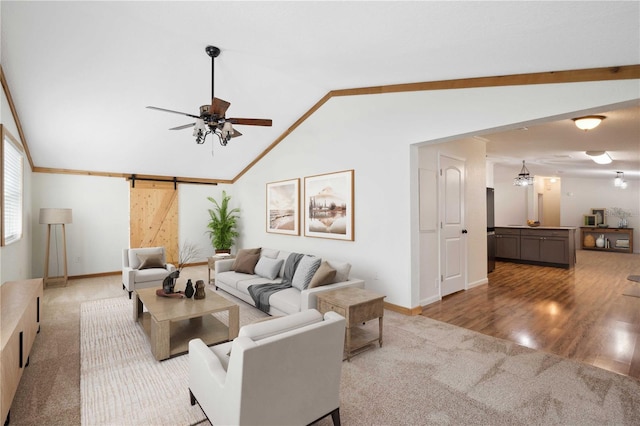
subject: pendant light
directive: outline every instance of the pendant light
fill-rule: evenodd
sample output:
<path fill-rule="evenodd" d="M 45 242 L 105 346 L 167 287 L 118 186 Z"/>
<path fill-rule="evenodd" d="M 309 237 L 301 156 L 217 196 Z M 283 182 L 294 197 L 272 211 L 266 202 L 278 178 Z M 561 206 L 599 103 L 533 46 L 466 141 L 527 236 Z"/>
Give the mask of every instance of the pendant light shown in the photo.
<path fill-rule="evenodd" d="M 528 170 L 525 165 L 525 161 L 523 159 L 522 164 L 522 168 L 520 172 L 513 182 L 514 186 L 526 186 L 530 185 L 534 183 L 534 179 L 530 174 Z"/>

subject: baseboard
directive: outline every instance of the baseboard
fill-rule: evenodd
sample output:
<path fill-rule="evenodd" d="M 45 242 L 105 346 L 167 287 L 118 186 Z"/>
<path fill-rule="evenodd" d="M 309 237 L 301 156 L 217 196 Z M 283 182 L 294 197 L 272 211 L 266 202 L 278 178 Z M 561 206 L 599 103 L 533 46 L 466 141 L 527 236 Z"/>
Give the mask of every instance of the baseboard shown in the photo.
<path fill-rule="evenodd" d="M 484 278 L 475 282 L 471 283 L 468 284 L 467 289 L 471 289 L 471 288 L 479 286 L 484 284 L 488 284 L 488 278 Z"/>
<path fill-rule="evenodd" d="M 93 278 L 109 276 L 118 275 L 122 274 L 122 271 L 113 271 L 109 272 L 105 272 L 92 274 L 88 274 L 69 276 L 67 280 L 80 279 Z M 193 266 L 197 266 L 208 265 L 208 262 L 204 261 L 206 262 L 201 262 L 189 263 L 184 266 L 186 267 Z"/>
<path fill-rule="evenodd" d="M 422 307 L 420 306 L 412 308 L 408 308 L 401 306 L 389 303 L 390 302 L 384 302 L 384 308 L 404 315 L 411 316 L 419 315 L 422 311 Z"/>

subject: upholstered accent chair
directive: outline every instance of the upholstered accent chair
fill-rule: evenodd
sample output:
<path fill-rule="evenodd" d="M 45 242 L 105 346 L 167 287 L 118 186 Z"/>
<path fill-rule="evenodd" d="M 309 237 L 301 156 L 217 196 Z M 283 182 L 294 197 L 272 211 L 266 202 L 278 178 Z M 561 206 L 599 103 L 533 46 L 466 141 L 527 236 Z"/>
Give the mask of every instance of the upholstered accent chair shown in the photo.
<path fill-rule="evenodd" d="M 323 316 L 314 308 L 289 315 L 247 325 L 241 328 L 238 337 L 231 342 L 209 347 L 200 339 L 192 339 L 189 344 L 189 387 L 192 406 L 198 403 L 213 425 L 307 425 L 331 414 L 334 425 L 340 425 L 339 405 L 340 401 L 340 381 L 343 356 L 345 328 L 345 318 L 334 312 L 328 312 Z"/>
<path fill-rule="evenodd" d="M 166 263 L 165 247 L 151 247 L 149 248 L 133 248 L 123 249 L 122 256 L 122 281 L 123 287 L 129 294 L 131 300 L 133 290 L 142 288 L 155 287 L 161 288 L 164 278 L 177 269 L 174 265 Z"/>

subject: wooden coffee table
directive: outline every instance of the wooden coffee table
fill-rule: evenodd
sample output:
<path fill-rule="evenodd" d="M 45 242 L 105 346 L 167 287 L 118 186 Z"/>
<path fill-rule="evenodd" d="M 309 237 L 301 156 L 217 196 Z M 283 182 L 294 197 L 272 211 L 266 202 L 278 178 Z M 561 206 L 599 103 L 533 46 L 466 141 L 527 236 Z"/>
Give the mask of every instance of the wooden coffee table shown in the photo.
<path fill-rule="evenodd" d="M 383 321 L 384 311 L 383 300 L 386 296 L 362 289 L 351 287 L 319 293 L 317 297 L 317 310 L 323 314 L 329 311 L 333 311 L 345 317 L 346 321 L 345 351 L 348 362 L 352 356 L 358 353 L 377 341 L 381 348 L 383 341 Z M 373 336 L 358 327 L 361 323 L 378 318 L 378 336 Z"/>
<path fill-rule="evenodd" d="M 139 322 L 149 337 L 152 353 L 157 360 L 162 360 L 188 352 L 188 342 L 194 338 L 200 338 L 208 345 L 229 341 L 237 337 L 239 330 L 239 306 L 205 288 L 206 297 L 202 299 L 184 298 L 180 299 L 157 296 L 156 292 L 157 288 L 147 288 L 134 291 L 133 320 Z M 227 310 L 229 320 L 227 326 L 210 314 Z"/>

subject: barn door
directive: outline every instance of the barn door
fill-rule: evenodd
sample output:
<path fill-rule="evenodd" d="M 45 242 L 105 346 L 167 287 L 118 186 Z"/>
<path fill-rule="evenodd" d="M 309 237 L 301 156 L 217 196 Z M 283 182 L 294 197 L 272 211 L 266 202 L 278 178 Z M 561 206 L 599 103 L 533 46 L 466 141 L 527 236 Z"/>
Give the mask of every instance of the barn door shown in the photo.
<path fill-rule="evenodd" d="M 130 248 L 161 246 L 165 247 L 167 262 L 177 265 L 178 261 L 178 190 L 172 182 L 163 182 L 141 181 L 133 181 L 130 190 Z"/>

